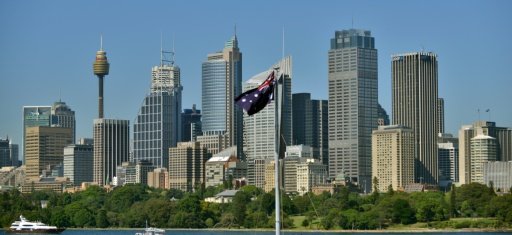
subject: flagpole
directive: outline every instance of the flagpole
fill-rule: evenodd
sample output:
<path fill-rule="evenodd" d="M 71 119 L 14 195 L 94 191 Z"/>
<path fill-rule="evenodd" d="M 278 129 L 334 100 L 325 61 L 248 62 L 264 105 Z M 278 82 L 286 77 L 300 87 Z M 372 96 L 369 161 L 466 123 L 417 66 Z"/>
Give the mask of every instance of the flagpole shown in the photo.
<path fill-rule="evenodd" d="M 279 89 L 280 83 L 279 78 L 279 74 L 276 74 L 277 79 L 276 82 L 276 86 L 274 86 L 274 94 L 275 102 L 274 104 L 276 108 L 275 111 L 275 152 L 274 156 L 275 162 L 274 167 L 275 165 L 275 170 L 274 174 L 275 180 L 275 221 L 276 235 L 280 235 L 281 225 L 280 217 L 281 212 L 280 207 L 280 189 L 279 165 L 280 143 L 280 131 L 281 109 L 281 99 Z M 279 72 L 279 68 L 275 68 L 275 71 Z"/>

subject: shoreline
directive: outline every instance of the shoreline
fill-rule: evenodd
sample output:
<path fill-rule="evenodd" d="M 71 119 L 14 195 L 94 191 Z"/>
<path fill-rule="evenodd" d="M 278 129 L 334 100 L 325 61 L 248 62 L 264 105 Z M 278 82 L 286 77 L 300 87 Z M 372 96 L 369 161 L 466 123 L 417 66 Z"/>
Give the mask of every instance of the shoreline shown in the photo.
<path fill-rule="evenodd" d="M 287 232 L 293 232 L 316 233 L 445 233 L 478 232 L 496 232 L 501 233 L 512 232 L 512 228 L 496 229 L 474 228 L 452 229 L 428 229 L 420 228 L 414 229 L 389 229 L 367 230 L 334 230 L 304 229 L 284 229 L 280 231 Z M 249 231 L 263 232 L 276 231 L 273 229 L 265 229 L 267 228 L 258 229 L 222 228 L 161 228 L 167 231 L 230 231 L 251 232 Z M 143 230 L 146 228 L 68 228 L 65 230 L 87 230 L 96 231 L 103 230 L 107 231 L 111 230 L 130 231 L 139 230 Z M 3 229 L 4 231 L 7 229 Z"/>

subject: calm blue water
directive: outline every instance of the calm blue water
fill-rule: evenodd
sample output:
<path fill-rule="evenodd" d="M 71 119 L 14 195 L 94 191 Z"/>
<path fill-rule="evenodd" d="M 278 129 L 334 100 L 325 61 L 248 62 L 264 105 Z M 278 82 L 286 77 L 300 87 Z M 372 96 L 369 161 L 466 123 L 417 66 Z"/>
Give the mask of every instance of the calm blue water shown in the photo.
<path fill-rule="evenodd" d="M 364 235 L 377 235 L 381 234 L 386 235 L 413 234 L 441 235 L 460 235 L 464 234 L 479 235 L 497 235 L 512 234 L 512 233 L 498 232 L 426 232 L 404 233 L 384 233 L 380 232 L 360 233 L 336 232 L 321 231 L 299 232 L 290 232 L 286 231 L 281 234 L 286 235 L 299 235 L 326 234 L 331 235 L 340 234 L 345 235 L 349 234 Z M 219 231 L 197 230 L 168 230 L 165 235 L 221 235 L 225 234 L 230 235 L 240 234 L 247 235 L 272 235 L 276 233 L 272 231 Z M 66 230 L 60 234 L 63 235 L 129 235 L 133 235 L 137 232 L 142 232 L 142 230 Z M 6 234 L 4 230 L 0 230 L 0 235 Z"/>

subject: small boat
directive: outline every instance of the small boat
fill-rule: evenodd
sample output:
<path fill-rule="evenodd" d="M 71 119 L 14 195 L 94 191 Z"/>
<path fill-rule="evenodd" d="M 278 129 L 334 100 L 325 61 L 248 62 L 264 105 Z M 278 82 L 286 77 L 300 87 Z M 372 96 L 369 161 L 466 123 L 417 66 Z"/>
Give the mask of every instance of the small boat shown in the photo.
<path fill-rule="evenodd" d="M 31 222 L 21 215 L 20 216 L 20 220 L 12 223 L 8 231 L 6 232 L 13 233 L 50 233 L 55 234 L 60 233 L 66 229 L 63 228 L 58 228 L 55 226 L 50 226 L 38 221 L 34 222 Z"/>
<path fill-rule="evenodd" d="M 137 233 L 134 235 L 163 235 L 165 234 L 165 230 L 163 229 L 156 228 L 150 227 L 148 229 L 147 227 L 143 233 Z"/>
<path fill-rule="evenodd" d="M 146 219 L 146 227 L 144 232 L 143 233 L 137 232 L 139 233 L 135 233 L 135 235 L 165 235 L 165 231 L 166 230 L 157 228 L 149 227 L 148 228 L 148 223 Z"/>

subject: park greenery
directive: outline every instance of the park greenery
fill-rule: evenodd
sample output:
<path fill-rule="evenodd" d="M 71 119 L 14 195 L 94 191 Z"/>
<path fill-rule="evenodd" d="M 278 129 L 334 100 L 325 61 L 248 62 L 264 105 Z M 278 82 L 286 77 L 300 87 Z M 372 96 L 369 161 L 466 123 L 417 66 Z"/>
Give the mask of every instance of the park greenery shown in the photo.
<path fill-rule="evenodd" d="M 271 228 L 275 225 L 274 192 L 266 193 L 253 186 L 244 186 L 236 194 L 231 203 L 218 204 L 205 202 L 204 198 L 213 196 L 224 190 L 224 186 L 197 189 L 192 194 L 173 189 L 167 190 L 150 188 L 144 185 L 136 184 L 116 188 L 109 192 L 97 186 L 91 186 L 87 190 L 75 193 L 56 193 L 48 191 L 40 191 L 24 194 L 16 190 L 2 192 L 0 196 L 0 225 L 7 228 L 21 214 L 31 220 L 36 220 L 62 227 L 89 228 L 136 228 L 145 227 L 147 222 L 149 226 L 169 228 Z M 390 188 L 387 192 L 376 192 L 366 195 L 359 194 L 355 187 L 340 186 L 333 195 L 327 192 L 320 195 L 310 193 L 303 195 L 282 195 L 283 227 L 289 229 L 335 229 L 366 230 L 407 227 L 422 224 L 429 228 L 457 229 L 462 228 L 510 228 L 512 223 L 512 197 L 510 193 L 498 196 L 492 189 L 483 184 L 474 183 L 455 187 L 448 193 L 437 191 L 408 193 L 395 191 Z M 48 202 L 47 208 L 41 208 L 41 200 Z"/>

